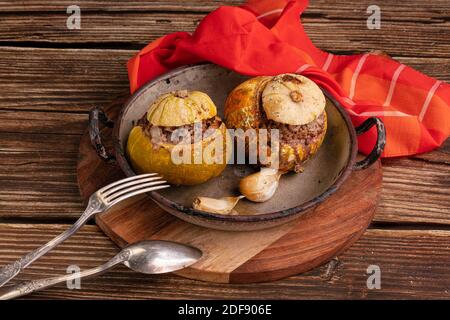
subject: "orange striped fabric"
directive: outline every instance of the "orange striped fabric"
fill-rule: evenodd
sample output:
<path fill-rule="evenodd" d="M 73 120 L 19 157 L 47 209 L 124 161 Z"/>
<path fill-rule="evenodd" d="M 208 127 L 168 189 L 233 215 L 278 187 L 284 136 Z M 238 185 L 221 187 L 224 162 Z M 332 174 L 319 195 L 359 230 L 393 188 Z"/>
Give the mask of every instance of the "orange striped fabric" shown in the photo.
<path fill-rule="evenodd" d="M 299 16 L 307 6 L 307 0 L 250 0 L 241 7 L 221 7 L 206 16 L 192 35 L 185 32 L 179 32 L 167 35 L 148 45 L 127 63 L 132 93 L 145 83 L 159 75 L 179 66 L 205 61 L 209 61 L 246 75 L 272 75 L 290 72 L 300 73 L 310 78 L 327 91 L 346 108 L 354 124 L 358 125 L 370 116 L 380 117 L 386 125 L 387 140 L 383 157 L 389 157 L 409 155 L 430 151 L 441 145 L 450 133 L 450 86 L 443 82 L 429 77 L 413 69 L 384 56 L 369 53 L 365 54 L 346 56 L 328 53 L 316 48 L 306 34 L 299 20 Z M 375 129 L 359 137 L 359 150 L 366 154 L 370 152 L 376 140 Z"/>

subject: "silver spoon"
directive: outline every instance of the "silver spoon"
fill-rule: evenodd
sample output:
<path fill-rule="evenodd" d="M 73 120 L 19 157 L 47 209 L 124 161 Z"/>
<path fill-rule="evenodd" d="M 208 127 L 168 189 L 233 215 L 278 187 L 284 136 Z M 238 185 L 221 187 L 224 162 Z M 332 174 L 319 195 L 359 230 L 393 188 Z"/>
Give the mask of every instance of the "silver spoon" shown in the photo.
<path fill-rule="evenodd" d="M 105 264 L 79 273 L 69 274 L 56 277 L 32 281 L 17 285 L 6 292 L 0 295 L 0 300 L 8 300 L 29 294 L 36 291 L 50 287 L 59 283 L 100 274 L 121 263 L 133 270 L 140 273 L 153 274 L 167 273 L 182 269 L 191 265 L 198 261 L 202 257 L 202 252 L 196 248 L 182 244 L 166 241 L 152 241 L 141 241 L 125 248 Z"/>
<path fill-rule="evenodd" d="M 1 287 L 19 274 L 20 272 L 42 256 L 70 237 L 75 233 L 89 220 L 96 215 L 106 211 L 116 204 L 120 202 L 136 195 L 169 187 L 164 180 L 155 173 L 149 173 L 130 177 L 114 182 L 100 189 L 91 195 L 89 199 L 88 205 L 84 212 L 76 222 L 68 229 L 47 243 L 25 255 L 14 262 L 0 268 L 0 287 Z"/>

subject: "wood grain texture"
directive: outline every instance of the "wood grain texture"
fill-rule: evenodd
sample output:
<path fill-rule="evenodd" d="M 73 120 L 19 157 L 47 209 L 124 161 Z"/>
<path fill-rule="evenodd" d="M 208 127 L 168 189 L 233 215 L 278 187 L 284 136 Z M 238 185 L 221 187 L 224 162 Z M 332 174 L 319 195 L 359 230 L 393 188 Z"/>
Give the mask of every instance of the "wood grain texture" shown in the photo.
<path fill-rule="evenodd" d="M 92 11 L 109 12 L 138 11 L 173 11 L 184 12 L 188 11 L 209 12 L 224 4 L 231 5 L 239 5 L 243 2 L 239 0 L 209 0 L 205 1 L 201 0 L 192 0 L 180 2 L 178 1 L 156 0 L 148 1 L 110 1 L 104 0 L 100 1 L 86 0 L 82 0 L 76 2 L 83 11 L 92 12 Z M 25 3 L 21 3 L 16 1 L 0 1 L 0 12 L 65 12 L 67 7 L 74 4 L 71 0 L 54 1 L 30 0 Z"/>
<path fill-rule="evenodd" d="M 126 13 L 83 13 L 82 18 L 82 27 L 78 30 L 71 30 L 66 27 L 67 14 L 63 13 L 44 13 L 32 15 L 3 14 L 0 23 L 0 43 L 6 42 L 10 45 L 25 43 L 29 45 L 40 43 L 49 46 L 53 44 L 94 44 L 99 47 L 111 45 L 135 49 L 141 48 L 151 41 L 171 32 L 182 31 L 193 32 L 205 14 L 190 13 L 181 15 L 174 13 L 148 13 L 144 12 Z M 337 53 L 351 53 L 375 50 L 381 50 L 392 56 L 415 56 L 419 47 L 421 57 L 440 57 L 447 58 L 450 47 L 447 34 L 450 23 L 445 18 L 419 23 L 407 19 L 393 20 L 394 15 L 389 19 L 382 19 L 382 27 L 378 30 L 368 30 L 366 23 L 367 19 L 366 6 L 351 10 L 352 19 L 342 18 L 336 14 L 331 20 L 324 14 L 305 16 L 302 20 L 306 32 L 317 47 Z"/>
<path fill-rule="evenodd" d="M 423 154 L 415 155 L 411 158 L 418 159 L 431 163 L 433 163 L 450 164 L 450 139 L 446 139 L 440 148 L 431 152 Z"/>
<path fill-rule="evenodd" d="M 9 218 L 21 217 L 42 219 L 46 217 L 75 219 L 83 208 L 77 191 L 75 173 L 75 161 L 79 140 L 87 122 L 87 110 L 95 105 L 106 105 L 116 96 L 126 91 L 128 84 L 124 64 L 133 51 L 120 50 L 10 48 L 0 48 L 0 67 L 4 72 L 0 73 L 0 117 L 1 161 L 0 174 L 2 178 L 0 217 Z M 405 159 L 393 159 L 385 163 L 385 186 L 381 203 L 374 221 L 393 222 L 409 221 L 414 222 L 450 223 L 448 204 L 449 176 L 445 167 L 438 164 L 450 164 L 450 151 L 448 143 L 439 150 L 425 155 L 416 156 L 417 159 L 429 159 L 428 162 L 414 164 L 399 182 L 398 172 L 389 169 L 390 165 L 401 170 L 405 165 Z M 422 71 L 448 81 L 450 74 L 450 59 L 401 58 L 401 61 L 413 65 Z M 430 196 L 438 201 L 415 201 L 429 196 L 416 182 L 418 176 L 435 186 Z M 16 165 L 20 165 L 20 170 L 12 172 Z M 406 165 L 415 162 L 411 159 Z"/>
<path fill-rule="evenodd" d="M 149 1 L 118 1 L 104 0 L 100 1 L 84 0 L 80 0 L 76 2 L 84 12 L 116 12 L 120 13 L 129 11 L 136 12 L 173 11 L 180 13 L 195 11 L 207 13 L 215 9 L 221 5 L 228 5 L 235 6 L 239 5 L 243 2 L 239 0 L 204 0 L 172 1 L 163 0 Z M 445 0 L 433 0 L 432 5 L 424 6 L 416 0 L 406 0 L 402 1 L 401 6 L 389 0 L 378 0 L 376 4 L 382 9 L 384 18 L 391 20 L 399 20 L 404 19 L 419 22 L 426 22 L 433 21 L 438 22 L 447 20 L 450 12 L 450 4 Z M 351 13 L 358 12 L 365 13 L 368 6 L 374 4 L 372 0 L 351 1 L 341 0 L 310 0 L 307 8 L 305 14 L 318 15 L 332 19 L 344 17 L 348 19 L 358 19 L 359 17 Z M 11 13 L 20 13 L 25 14 L 29 12 L 65 12 L 68 6 L 73 5 L 71 0 L 48 1 L 38 0 L 28 0 L 26 3 L 14 1 L 0 1 L 0 12 Z"/>
<path fill-rule="evenodd" d="M 175 29 L 182 25 L 193 28 L 196 19 L 222 4 L 240 4 L 237 0 L 211 1 L 190 0 L 181 2 L 167 0 L 145 1 L 78 1 L 90 29 L 96 26 L 98 30 L 82 30 L 90 42 L 85 42 L 75 34 L 63 30 L 66 7 L 73 4 L 72 0 L 53 1 L 29 0 L 23 1 L 0 1 L 0 98 L 0 110 L 14 111 L 0 118 L 0 221 L 7 219 L 27 221 L 31 218 L 47 223 L 56 219 L 73 220 L 83 208 L 76 186 L 75 167 L 78 142 L 85 124 L 86 111 L 96 104 L 105 105 L 128 88 L 125 62 L 146 42 L 161 34 L 154 22 L 155 18 L 176 17 L 173 21 L 160 21 L 165 31 L 170 23 Z M 306 298 L 449 298 L 448 252 L 450 207 L 448 200 L 450 153 L 450 138 L 439 150 L 407 159 L 391 159 L 384 161 L 384 186 L 381 203 L 375 218 L 376 224 L 388 230 L 370 230 L 335 263 L 286 280 L 256 285 L 218 285 L 196 282 L 173 276 L 154 277 L 138 276 L 124 268 L 84 283 L 82 291 L 70 291 L 60 287 L 34 295 L 30 298 Z M 448 27 L 450 12 L 450 1 L 436 0 L 425 4 L 417 0 L 406 0 L 399 3 L 388 0 L 376 1 L 382 11 L 382 30 L 371 32 L 365 28 L 366 9 L 373 1 L 312 0 L 303 17 L 307 32 L 318 47 L 335 52 L 350 52 L 381 49 L 390 53 L 394 58 L 431 76 L 450 82 L 450 72 Z M 22 279 L 38 278 L 64 272 L 68 264 L 79 264 L 87 268 L 97 265 L 113 255 L 116 248 L 95 226 L 87 226 L 81 233 L 27 271 Z M 67 226 L 57 225 L 18 225 L 0 224 L 0 264 L 5 263 L 34 248 L 38 242 L 45 242 Z M 367 290 L 365 269 L 369 263 L 382 265 L 382 290 Z M 100 17 L 108 17 L 131 35 L 128 43 L 120 31 Z M 146 26 L 132 17 L 142 12 Z M 62 31 L 60 37 L 49 29 L 50 24 Z M 133 18 L 129 23 L 120 19 L 121 14 Z M 47 111 L 58 114 L 60 121 L 47 115 Z M 131 29 L 134 24 L 145 34 L 138 34 Z M 419 228 L 424 230 L 394 230 L 390 228 Z M 44 20 L 46 16 L 56 18 L 56 22 Z M 425 230 L 439 227 L 448 231 Z M 329 37 L 330 27 L 337 34 Z M 107 39 L 95 38 L 95 34 L 100 34 Z M 28 25 L 20 26 L 14 19 Z M 109 35 L 99 28 L 109 29 Z M 32 118 L 25 114 L 32 110 Z"/>
<path fill-rule="evenodd" d="M 193 266 L 178 273 L 189 278 L 215 282 L 240 283 L 270 281 L 308 270 L 330 259 L 350 245 L 362 234 L 372 219 L 381 186 L 381 168 L 376 166 L 367 171 L 355 173 L 337 193 L 309 214 L 304 215 L 296 221 L 275 228 L 249 232 L 230 232 L 214 230 L 198 227 L 174 218 L 157 207 L 150 199 L 146 198 L 118 208 L 114 208 L 104 215 L 99 216 L 96 220 L 101 229 L 117 243 L 123 245 L 145 239 L 161 239 L 190 244 L 201 249 L 204 253 L 204 258 Z M 358 201 L 353 201 L 355 193 L 355 185 L 358 185 Z M 102 177 L 99 169 L 98 176 Z"/>
<path fill-rule="evenodd" d="M 126 61 L 133 55 L 135 51 L 122 50 L 74 49 L 51 49 L 2 47 L 0 53 L 0 108 L 18 110 L 48 110 L 61 113 L 74 112 L 86 112 L 96 105 L 110 103 L 113 98 L 128 91 L 128 78 L 126 68 Z"/>
<path fill-rule="evenodd" d="M 113 98 L 128 90 L 128 83 L 125 65 L 127 59 L 133 55 L 134 51 L 78 49 L 47 49 L 25 48 L 0 48 L 0 67 L 3 71 L 0 75 L 0 110 L 45 110 L 63 112 L 86 112 L 95 105 L 104 105 L 111 102 Z M 411 65 L 421 71 L 445 81 L 450 81 L 450 59 L 401 58 L 400 61 Z M 76 126 L 80 129 L 83 125 L 83 118 L 77 118 Z M 69 126 L 59 125 L 65 130 L 73 130 L 73 125 Z M 2 118 L 6 120 L 6 114 L 1 114 Z M 70 119 L 71 123 L 75 124 L 74 119 Z M 20 124 L 18 116 L 16 124 Z M 33 55 L 33 60 L 28 59 Z"/>
<path fill-rule="evenodd" d="M 448 224 L 450 215 L 450 168 L 448 164 L 432 163 L 404 158 L 402 159 L 383 159 L 384 169 L 382 199 L 377 216 L 377 221 L 416 222 L 423 222 Z"/>
<path fill-rule="evenodd" d="M 282 280 L 255 285 L 245 284 L 217 284 L 185 279 L 174 275 L 165 275 L 151 276 L 137 274 L 123 267 L 119 267 L 99 277 L 82 281 L 80 290 L 68 290 L 62 285 L 31 295 L 26 299 L 215 299 L 387 299 L 429 298 L 440 299 L 450 299 L 450 270 L 447 265 L 450 260 L 450 231 L 416 230 L 387 230 L 371 229 L 366 232 L 362 238 L 330 264 L 324 265 L 309 272 Z M 79 265 L 82 270 L 99 265 L 113 256 L 119 249 L 95 226 L 85 226 L 79 233 L 28 268 L 13 283 L 66 273 L 68 265 Z M 4 264 L 35 248 L 40 243 L 44 243 L 68 227 L 68 225 L 0 224 L 0 264 Z M 366 284 L 367 276 L 366 269 L 371 264 L 379 265 L 381 269 L 381 290 L 368 290 Z"/>
<path fill-rule="evenodd" d="M 19 110 L 43 110 L 57 112 L 86 112 L 95 105 L 105 105 L 109 103 L 116 97 L 128 91 L 128 78 L 125 65 L 127 60 L 137 52 L 131 50 L 95 49 L 50 49 L 32 48 L 0 47 L 0 109 Z M 445 81 L 450 81 L 450 58 L 399 58 L 399 61 L 410 64 L 420 71 Z"/>
<path fill-rule="evenodd" d="M 46 217 L 76 219 L 83 209 L 78 192 L 76 181 L 76 159 L 81 135 L 87 123 L 87 114 L 43 112 L 6 111 L 0 112 L 0 122 L 5 123 L 4 127 L 0 129 L 0 137 L 3 143 L 0 149 L 0 176 L 2 180 L 0 187 L 0 199 L 3 203 L 0 207 L 0 217 L 7 218 L 25 217 L 42 219 Z M 450 147 L 449 140 L 441 149 L 425 155 L 419 155 L 412 159 L 400 158 L 383 160 L 384 169 L 382 198 L 374 219 L 374 222 L 450 224 Z M 114 176 L 102 184 L 110 183 Z M 20 170 L 13 169 L 20 165 Z M 116 109 L 121 107 L 117 104 Z"/>

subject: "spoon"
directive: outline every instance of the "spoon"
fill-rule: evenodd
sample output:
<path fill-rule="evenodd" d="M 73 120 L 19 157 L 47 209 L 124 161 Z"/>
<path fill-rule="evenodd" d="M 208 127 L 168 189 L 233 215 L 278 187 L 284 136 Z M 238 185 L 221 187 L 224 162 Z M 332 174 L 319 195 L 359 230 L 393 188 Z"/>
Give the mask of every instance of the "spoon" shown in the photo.
<path fill-rule="evenodd" d="M 129 268 L 137 272 L 147 274 L 158 274 L 171 272 L 182 269 L 191 265 L 198 261 L 202 257 L 202 252 L 196 248 L 182 244 L 166 241 L 149 241 L 141 241 L 126 247 L 110 260 L 106 263 L 100 266 L 77 273 L 69 274 L 56 277 L 26 282 L 18 285 L 0 295 L 0 300 L 8 300 L 29 294 L 36 291 L 50 287 L 59 283 L 85 277 L 97 275 L 105 272 L 118 264 L 122 263 Z"/>

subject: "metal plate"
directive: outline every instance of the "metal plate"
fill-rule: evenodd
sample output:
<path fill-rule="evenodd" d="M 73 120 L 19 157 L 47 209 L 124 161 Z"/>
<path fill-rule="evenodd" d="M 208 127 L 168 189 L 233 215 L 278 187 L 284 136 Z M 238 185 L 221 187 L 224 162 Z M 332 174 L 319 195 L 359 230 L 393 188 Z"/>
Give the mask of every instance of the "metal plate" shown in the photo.
<path fill-rule="evenodd" d="M 279 188 L 273 198 L 264 203 L 254 203 L 247 200 L 240 201 L 236 208 L 239 216 L 226 216 L 225 220 L 247 220 L 238 217 L 252 216 L 251 221 L 258 222 L 258 216 L 268 224 L 268 215 L 276 220 L 278 212 L 279 217 L 307 209 L 320 202 L 336 190 L 340 183 L 339 180 L 344 178 L 342 172 L 350 170 L 356 152 L 354 130 L 344 111 L 331 100 L 327 98 L 326 110 L 328 117 L 328 130 L 323 144 L 316 155 L 306 163 L 304 172 L 300 174 L 290 173 L 282 177 Z M 171 91 L 183 89 L 203 91 L 211 97 L 217 106 L 219 115 L 223 117 L 224 104 L 227 96 L 234 88 L 248 78 L 226 69 L 210 64 L 204 64 L 176 70 L 147 84 L 131 98 L 125 106 L 116 127 L 116 152 L 119 158 L 124 158 L 123 151 L 126 145 L 128 135 L 135 122 L 145 114 L 153 101 L 160 95 Z M 253 171 L 254 167 L 239 165 L 228 165 L 221 175 L 203 184 L 195 186 L 178 186 L 161 191 L 155 198 L 163 208 L 183 219 L 199 224 L 205 225 L 205 221 L 198 223 L 199 217 L 216 219 L 217 215 L 200 214 L 190 209 L 194 197 L 199 196 L 221 197 L 225 196 L 238 195 L 238 184 L 240 178 Z M 126 161 L 118 162 L 127 175 L 134 174 Z M 187 215 L 198 216 L 191 220 Z"/>

